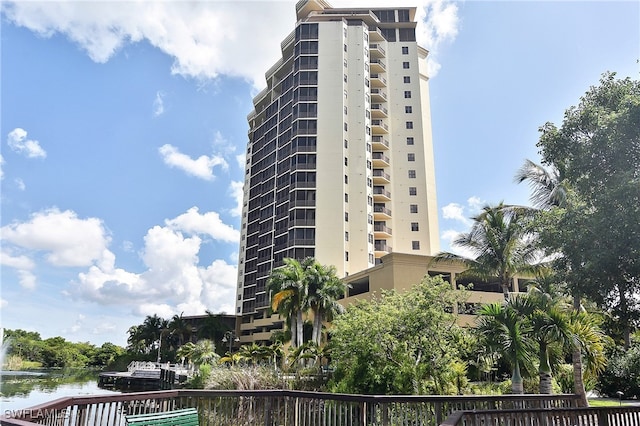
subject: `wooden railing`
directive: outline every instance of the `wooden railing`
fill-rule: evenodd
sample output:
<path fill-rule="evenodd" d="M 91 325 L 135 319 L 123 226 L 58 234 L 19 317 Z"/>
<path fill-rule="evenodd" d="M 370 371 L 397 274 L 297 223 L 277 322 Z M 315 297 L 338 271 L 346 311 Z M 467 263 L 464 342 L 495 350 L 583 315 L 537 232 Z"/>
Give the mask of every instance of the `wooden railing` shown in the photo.
<path fill-rule="evenodd" d="M 0 425 L 29 426 L 36 424 L 58 426 L 125 426 L 124 415 L 158 412 L 193 407 L 197 407 L 200 417 L 200 424 L 204 426 L 253 425 L 319 426 L 418 425 L 438 426 L 451 414 L 458 411 L 483 410 L 537 409 L 544 408 L 562 409 L 575 406 L 578 398 L 573 395 L 436 396 L 371 396 L 279 390 L 257 391 L 172 390 L 164 391 L 62 398 L 30 409 L 6 413 L 0 420 Z"/>
<path fill-rule="evenodd" d="M 488 410 L 476 411 L 462 411 L 451 414 L 441 426 L 485 426 L 489 425 L 516 426 L 524 425 L 530 426 L 640 426 L 640 406 L 622 406 L 616 407 L 563 408 L 559 409 L 544 408 L 536 409 L 515 409 L 495 411 Z"/>

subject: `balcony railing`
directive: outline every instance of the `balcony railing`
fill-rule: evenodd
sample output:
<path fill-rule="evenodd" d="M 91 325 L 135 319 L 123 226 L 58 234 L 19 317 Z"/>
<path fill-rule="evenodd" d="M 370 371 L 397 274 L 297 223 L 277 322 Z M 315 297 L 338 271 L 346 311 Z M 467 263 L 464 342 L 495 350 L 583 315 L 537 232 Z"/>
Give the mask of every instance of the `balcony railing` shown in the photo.
<path fill-rule="evenodd" d="M 27 409 L 4 413 L 0 420 L 2 426 L 26 426 L 33 424 L 68 426 L 125 426 L 125 415 L 152 413 L 194 407 L 198 409 L 200 426 L 257 425 L 327 426 L 358 425 L 439 425 L 455 411 L 488 410 L 505 410 L 563 409 L 576 406 L 578 396 L 574 395 L 431 396 L 407 396 L 353 395 L 283 390 L 242 391 L 188 390 L 173 390 L 169 391 L 147 392 L 60 398 L 51 402 Z M 636 412 L 640 411 L 640 407 L 634 407 Z"/>

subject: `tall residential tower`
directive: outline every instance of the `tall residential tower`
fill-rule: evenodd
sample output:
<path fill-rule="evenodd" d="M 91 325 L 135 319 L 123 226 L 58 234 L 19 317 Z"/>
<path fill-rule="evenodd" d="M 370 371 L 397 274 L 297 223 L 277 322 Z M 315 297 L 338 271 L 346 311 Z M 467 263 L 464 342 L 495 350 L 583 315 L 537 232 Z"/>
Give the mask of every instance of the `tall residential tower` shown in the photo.
<path fill-rule="evenodd" d="M 415 7 L 336 9 L 323 0 L 302 0 L 296 4 L 297 22 L 294 30 L 281 44 L 282 58 L 266 72 L 267 88 L 254 98 L 254 110 L 248 117 L 249 124 L 236 310 L 241 319 L 240 342 L 267 341 L 272 330 L 281 328 L 283 323 L 268 315 L 270 300 L 266 287 L 267 275 L 288 257 L 300 259 L 313 255 L 320 263 L 335 266 L 339 276 L 347 276 L 375 266 L 389 252 L 426 255 L 439 251 L 435 181 L 426 57 L 428 52 L 416 43 Z"/>

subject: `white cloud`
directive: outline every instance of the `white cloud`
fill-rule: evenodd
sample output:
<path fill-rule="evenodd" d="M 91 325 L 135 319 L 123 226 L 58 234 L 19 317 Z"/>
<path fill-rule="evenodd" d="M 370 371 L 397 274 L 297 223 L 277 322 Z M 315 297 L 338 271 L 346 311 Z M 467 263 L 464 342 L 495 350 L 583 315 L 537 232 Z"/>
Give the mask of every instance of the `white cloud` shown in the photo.
<path fill-rule="evenodd" d="M 237 243 L 241 234 L 231 226 L 223 223 L 218 213 L 214 212 L 208 212 L 200 215 L 198 207 L 192 207 L 185 213 L 173 219 L 166 220 L 165 224 L 172 229 L 185 232 L 194 235 L 207 235 L 216 240 L 221 240 L 227 242 Z"/>
<path fill-rule="evenodd" d="M 0 180 L 4 179 L 4 175 L 3 166 L 5 163 L 5 161 L 2 155 L 0 153 Z"/>
<path fill-rule="evenodd" d="M 159 91 L 158 91 L 154 100 L 153 105 L 153 114 L 156 118 L 164 113 L 164 95 Z"/>
<path fill-rule="evenodd" d="M 281 1 L 133 2 L 118 2 L 117 8 L 108 2 L 41 2 L 9 1 L 3 2 L 3 11 L 8 20 L 46 37 L 61 33 L 85 50 L 92 60 L 101 63 L 106 62 L 125 44 L 146 41 L 174 59 L 170 72 L 199 79 L 210 79 L 222 74 L 246 79 L 258 87 L 265 86 L 264 73 L 280 56 L 280 42 L 292 31 L 295 21 L 295 0 Z M 418 7 L 418 22 L 417 41 L 431 52 L 429 65 L 433 76 L 439 67 L 436 61 L 437 52 L 442 44 L 455 39 L 459 23 L 457 6 L 452 0 L 416 0 L 405 3 Z M 335 7 L 347 7 L 390 6 L 389 0 L 340 1 Z M 237 53 L 249 50 L 252 54 L 242 55 Z M 215 27 L 225 31 L 214 31 Z"/>
<path fill-rule="evenodd" d="M 461 222 L 465 224 L 469 224 L 469 220 L 465 216 L 464 212 L 464 208 L 462 205 L 455 203 L 450 203 L 442 207 L 442 215 L 444 219 L 449 219 Z"/>
<path fill-rule="evenodd" d="M 28 290 L 33 290 L 36 286 L 36 278 L 32 271 L 35 267 L 35 262 L 29 257 L 25 255 L 19 255 L 15 256 L 11 254 L 9 248 L 3 246 L 0 252 L 0 265 L 16 269 L 16 274 L 18 275 L 19 283 L 22 287 Z"/>
<path fill-rule="evenodd" d="M 55 208 L 34 213 L 27 222 L 15 222 L 0 228 L 0 232 L 4 241 L 26 249 L 46 252 L 46 260 L 54 266 L 87 266 L 102 259 L 108 251 L 107 247 L 110 242 L 110 238 L 100 219 L 95 218 L 79 219 L 74 211 L 62 211 Z"/>
<path fill-rule="evenodd" d="M 16 128 L 7 134 L 7 144 L 12 150 L 18 153 L 24 154 L 29 158 L 45 158 L 47 154 L 43 148 L 40 146 L 39 141 L 27 139 L 27 132 L 21 128 Z"/>
<path fill-rule="evenodd" d="M 17 178 L 13 180 L 15 181 L 16 186 L 19 190 L 24 191 L 26 188 L 26 186 L 24 182 L 21 178 Z"/>
<path fill-rule="evenodd" d="M 235 285 L 237 278 L 237 266 L 218 259 L 206 266 L 200 266 L 199 258 L 202 240 L 198 235 L 205 235 L 225 241 L 237 241 L 237 231 L 221 222 L 217 213 L 212 212 L 200 214 L 197 208 L 193 208 L 173 219 L 166 220 L 166 227 L 155 226 L 149 230 L 144 238 L 144 247 L 141 256 L 146 268 L 142 273 L 132 273 L 115 267 L 115 256 L 105 256 L 104 261 L 89 268 L 87 272 L 78 275 L 78 281 L 73 283 L 71 295 L 102 304 L 129 304 L 134 314 L 143 316 L 157 314 L 165 318 L 182 312 L 186 315 L 201 314 L 208 308 L 216 312 L 223 310 L 233 313 L 234 307 Z M 192 235 L 187 237 L 183 233 Z"/>
<path fill-rule="evenodd" d="M 482 209 L 486 202 L 482 200 L 479 197 L 475 196 L 471 196 L 467 201 L 467 203 L 473 213 L 478 212 Z"/>
<path fill-rule="evenodd" d="M 8 306 L 8 301 L 5 299 L 0 298 L 0 308 L 6 308 L 4 307 Z"/>
<path fill-rule="evenodd" d="M 243 201 L 244 193 L 244 183 L 239 181 L 232 181 L 230 184 L 229 190 L 236 204 L 234 208 L 230 212 L 233 216 L 237 217 L 242 214 Z"/>
<path fill-rule="evenodd" d="M 188 156 L 179 152 L 177 148 L 168 144 L 164 144 L 159 150 L 164 162 L 171 167 L 175 167 L 184 171 L 188 174 L 206 180 L 213 180 L 215 177 L 213 173 L 213 167 L 220 166 L 225 170 L 228 166 L 226 162 L 221 156 L 214 155 L 210 157 L 203 155 L 194 160 Z"/>
<path fill-rule="evenodd" d="M 453 243 L 462 233 L 456 230 L 450 229 L 445 231 L 441 235 L 441 241 L 444 242 L 443 246 L 445 246 L 444 252 L 445 251 L 451 252 L 464 257 L 471 258 L 476 258 L 476 254 L 470 250 L 463 247 L 458 246 Z"/>

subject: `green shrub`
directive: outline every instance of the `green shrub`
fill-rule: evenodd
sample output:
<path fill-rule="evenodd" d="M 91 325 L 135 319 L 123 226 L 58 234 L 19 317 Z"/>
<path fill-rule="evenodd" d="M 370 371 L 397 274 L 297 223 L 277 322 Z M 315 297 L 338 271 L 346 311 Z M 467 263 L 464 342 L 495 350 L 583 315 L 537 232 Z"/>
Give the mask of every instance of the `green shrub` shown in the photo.
<path fill-rule="evenodd" d="M 640 398 L 640 343 L 635 343 L 627 350 L 620 348 L 616 348 L 609 357 L 608 364 L 604 371 L 599 377 L 596 386 L 596 390 L 603 396 L 618 398 L 617 392 L 622 392 L 625 399 Z"/>

